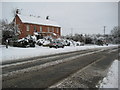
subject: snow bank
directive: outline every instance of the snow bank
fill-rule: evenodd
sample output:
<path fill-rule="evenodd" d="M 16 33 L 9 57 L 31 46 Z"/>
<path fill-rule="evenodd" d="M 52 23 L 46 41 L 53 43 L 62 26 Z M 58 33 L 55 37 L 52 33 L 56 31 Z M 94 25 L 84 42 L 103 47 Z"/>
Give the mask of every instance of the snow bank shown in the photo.
<path fill-rule="evenodd" d="M 34 48 L 22 48 L 14 47 L 10 47 L 7 49 L 6 50 L 5 46 L 1 45 L 0 48 L 2 52 L 0 52 L 0 56 L 1 54 L 0 58 L 2 58 L 2 60 L 0 61 L 4 62 L 14 60 L 25 58 L 27 58 L 39 56 L 54 54 L 66 52 L 76 51 L 78 50 L 82 50 L 96 48 L 100 48 L 113 47 L 117 45 L 102 46 L 93 45 L 79 46 L 68 46 L 64 48 L 57 48 L 59 49 L 51 48 L 47 47 L 37 46 Z"/>
<path fill-rule="evenodd" d="M 120 63 L 120 61 L 116 60 L 115 60 L 109 69 L 107 76 L 100 82 L 100 88 L 118 88 L 118 63 Z"/>

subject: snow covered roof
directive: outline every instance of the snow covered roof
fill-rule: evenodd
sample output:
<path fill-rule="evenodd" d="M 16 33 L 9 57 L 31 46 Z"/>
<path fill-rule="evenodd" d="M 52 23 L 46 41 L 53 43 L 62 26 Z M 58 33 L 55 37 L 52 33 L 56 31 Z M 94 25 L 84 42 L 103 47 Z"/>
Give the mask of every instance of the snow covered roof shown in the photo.
<path fill-rule="evenodd" d="M 25 16 L 18 14 L 17 14 L 23 23 L 29 23 L 41 25 L 53 26 L 60 27 L 60 25 L 58 25 L 55 21 L 47 20 L 35 17 L 31 16 Z"/>

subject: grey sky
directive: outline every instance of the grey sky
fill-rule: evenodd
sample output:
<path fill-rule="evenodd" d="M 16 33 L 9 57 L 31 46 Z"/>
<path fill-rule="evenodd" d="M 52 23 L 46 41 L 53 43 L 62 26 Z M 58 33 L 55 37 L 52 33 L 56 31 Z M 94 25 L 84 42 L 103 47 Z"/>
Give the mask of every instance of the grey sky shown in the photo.
<path fill-rule="evenodd" d="M 98 33 L 103 34 L 103 26 L 107 26 L 106 29 L 106 33 L 110 33 L 110 32 L 113 27 L 118 25 L 118 3 L 116 2 L 79 2 L 49 2 L 51 3 L 47 2 L 20 2 L 6 2 L 2 3 L 2 18 L 4 19 L 8 19 L 8 21 L 11 21 L 13 19 L 13 15 L 12 13 L 15 8 L 23 9 L 21 10 L 21 14 L 25 15 L 29 15 L 31 14 L 37 16 L 41 16 L 41 18 L 45 18 L 48 14 L 49 15 L 51 20 L 53 20 L 57 22 L 61 25 L 62 29 L 62 35 L 70 34 L 71 32 L 76 33 L 87 33 L 93 34 L 93 33 L 97 34 Z"/>

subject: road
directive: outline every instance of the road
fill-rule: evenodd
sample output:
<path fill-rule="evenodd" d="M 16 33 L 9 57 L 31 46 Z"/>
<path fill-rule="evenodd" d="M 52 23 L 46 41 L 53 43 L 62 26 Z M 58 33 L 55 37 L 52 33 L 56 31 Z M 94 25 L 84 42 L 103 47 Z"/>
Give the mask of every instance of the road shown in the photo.
<path fill-rule="evenodd" d="M 68 77 L 72 74 L 77 72 L 77 71 L 82 69 L 93 64 L 93 63 L 96 64 L 97 62 L 97 67 L 104 69 L 108 68 L 111 64 L 113 60 L 117 58 L 118 54 L 118 48 L 116 47 L 112 47 L 114 48 L 95 49 L 86 50 L 73 52 L 61 54 L 53 55 L 30 60 L 28 62 L 28 60 L 20 62 L 15 62 L 7 64 L 4 64 L 2 67 L 2 77 L 3 75 L 2 86 L 4 88 L 48 88 L 52 85 Z"/>

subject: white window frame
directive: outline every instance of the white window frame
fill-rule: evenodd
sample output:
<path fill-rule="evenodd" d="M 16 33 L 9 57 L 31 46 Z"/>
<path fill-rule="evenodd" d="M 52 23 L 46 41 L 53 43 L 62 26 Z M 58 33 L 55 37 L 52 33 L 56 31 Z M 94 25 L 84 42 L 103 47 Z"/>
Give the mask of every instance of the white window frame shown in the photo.
<path fill-rule="evenodd" d="M 52 27 L 52 32 L 54 32 L 54 27 Z"/>
<path fill-rule="evenodd" d="M 50 32 L 50 27 L 47 27 L 47 31 Z"/>
<path fill-rule="evenodd" d="M 41 25 L 40 27 L 40 31 L 41 33 L 43 29 Z"/>
<path fill-rule="evenodd" d="M 34 27 L 34 32 L 36 32 L 37 31 L 37 27 L 35 25 Z"/>
<path fill-rule="evenodd" d="M 56 33 L 59 33 L 59 29 L 57 27 L 56 29 Z"/>
<path fill-rule="evenodd" d="M 30 31 L 30 26 L 28 25 L 26 25 L 26 31 Z"/>

